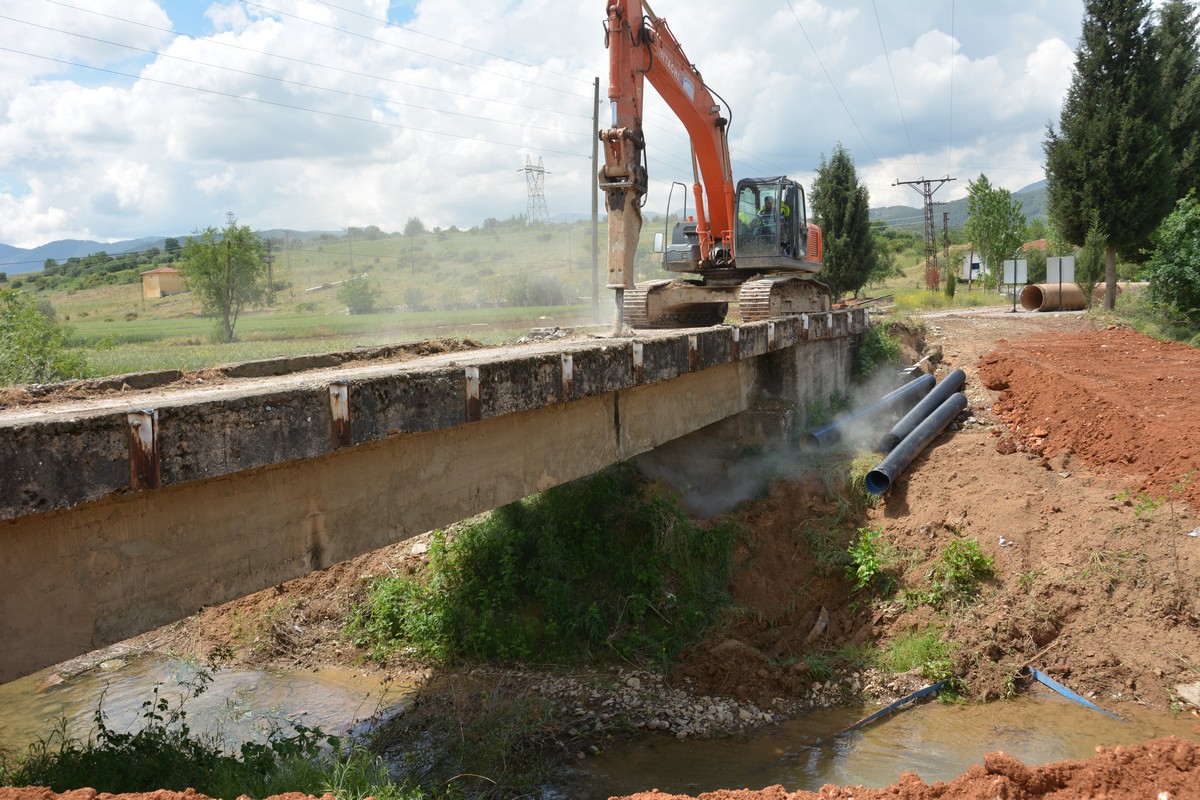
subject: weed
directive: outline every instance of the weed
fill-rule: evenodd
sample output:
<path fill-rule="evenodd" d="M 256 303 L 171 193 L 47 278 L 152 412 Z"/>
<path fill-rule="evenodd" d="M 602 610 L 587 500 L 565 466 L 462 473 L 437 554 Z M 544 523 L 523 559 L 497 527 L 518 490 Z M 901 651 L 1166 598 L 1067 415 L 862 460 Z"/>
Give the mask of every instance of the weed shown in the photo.
<path fill-rule="evenodd" d="M 371 794 L 383 800 L 417 797 L 409 790 L 389 782 L 385 768 L 369 769 L 376 759 L 359 745 L 351 745 L 316 728 L 293 724 L 288 731 L 276 726 L 268 734 L 266 743 L 245 742 L 233 754 L 221 739 L 194 734 L 187 724 L 186 702 L 204 693 L 212 681 L 216 660 L 211 660 L 183 684 L 179 701 L 172 703 L 157 684 L 143 704 L 138 728 L 122 732 L 109 727 L 102 696 L 94 713 L 95 731 L 86 742 L 67 736 L 65 718 L 56 729 L 36 741 L 20 756 L 0 758 L 0 784 L 14 786 L 49 786 L 59 793 L 86 786 L 100 792 L 119 793 L 194 789 L 202 794 L 230 800 L 245 794 L 260 797 L 294 791 L 312 795 L 332 791 L 339 800 L 358 800 Z"/>
<path fill-rule="evenodd" d="M 1045 569 L 1037 569 L 1023 572 L 1018 576 L 1018 582 L 1021 589 L 1025 591 L 1029 591 L 1038 577 L 1045 573 Z"/>
<path fill-rule="evenodd" d="M 483 519 L 463 526 L 452 538 L 439 532 L 431 542 L 429 576 L 423 580 L 400 576 L 382 577 L 371 582 L 366 602 L 353 608 L 346 631 L 379 659 L 404 648 L 436 661 L 485 660 L 573 663 L 599 653 L 665 663 L 685 645 L 698 639 L 726 602 L 731 548 L 741 530 L 727 521 L 702 529 L 689 521 L 674 499 L 649 496 L 635 470 L 620 466 L 498 509 Z"/>
<path fill-rule="evenodd" d="M 849 562 L 846 569 L 848 577 L 853 583 L 854 592 L 868 588 L 886 598 L 894 594 L 897 588 L 897 581 L 891 571 L 894 567 L 895 559 L 891 549 L 881 539 L 883 532 L 877 529 L 859 528 L 857 537 L 851 544 L 848 550 Z"/>
<path fill-rule="evenodd" d="M 855 354 L 853 369 L 854 375 L 859 378 L 864 378 L 872 374 L 879 365 L 885 363 L 899 363 L 900 341 L 888 331 L 886 327 L 877 325 L 870 328 L 864 336 Z"/>
<path fill-rule="evenodd" d="M 833 679 L 836 674 L 833 660 L 828 653 L 821 651 L 810 651 L 801 656 L 800 660 L 808 666 L 810 675 L 817 681 L 828 681 Z"/>
<path fill-rule="evenodd" d="M 869 507 L 875 506 L 879 501 L 879 496 L 868 491 L 866 487 L 866 475 L 878 465 L 879 460 L 877 455 L 873 453 L 863 453 L 856 456 L 852 461 L 849 468 L 849 489 L 848 493 L 849 501 L 853 509 L 860 512 Z"/>
<path fill-rule="evenodd" d="M 942 638 L 940 630 L 931 626 L 921 631 L 908 632 L 895 637 L 888 643 L 887 647 L 878 654 L 877 663 L 883 669 L 896 673 L 918 670 L 923 677 L 934 682 L 953 679 L 953 664 L 951 658 L 954 645 Z"/>
<path fill-rule="evenodd" d="M 977 597 L 982 581 L 993 576 L 995 572 L 993 557 L 984 555 L 977 541 L 973 539 L 954 539 L 942 549 L 940 558 L 927 573 L 927 588 L 923 595 L 923 602 L 938 610 L 952 602 L 969 602 Z"/>

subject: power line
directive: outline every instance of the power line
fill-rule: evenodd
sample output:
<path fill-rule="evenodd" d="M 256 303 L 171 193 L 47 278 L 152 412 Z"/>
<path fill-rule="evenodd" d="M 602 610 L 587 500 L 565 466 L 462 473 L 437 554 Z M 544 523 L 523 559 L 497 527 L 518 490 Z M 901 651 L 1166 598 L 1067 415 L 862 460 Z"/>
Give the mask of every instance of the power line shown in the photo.
<path fill-rule="evenodd" d="M 591 115 L 564 111 L 557 109 L 532 106 L 490 97 L 484 97 L 422 84 L 407 82 L 384 76 L 367 73 L 257 49 L 198 35 L 153 25 L 72 5 L 56 0 L 42 0 L 47 3 L 130 25 L 189 39 L 212 46 L 218 46 L 307 66 L 319 68 L 366 79 L 481 101 L 525 109 L 590 119 Z M 517 82 L 534 84 L 519 78 L 510 78 Z"/>
<path fill-rule="evenodd" d="M 590 135 L 516 121 L 505 120 L 441 109 L 426 106 L 307 83 L 217 64 L 210 63 L 90 36 L 0 14 L 0 18 L 42 29 L 99 43 L 195 65 L 263 79 L 297 87 L 316 90 L 379 103 L 417 109 L 493 123 L 584 136 Z"/>
<path fill-rule="evenodd" d="M 876 161 L 881 163 L 882 159 L 877 154 L 851 113 L 846 103 L 820 57 L 792 4 L 791 0 L 786 0 L 788 7 L 794 18 L 828 82 L 850 120 Z"/>
<path fill-rule="evenodd" d="M 261 9 L 269 13 L 298 20 L 316 26 L 339 32 L 345 35 L 361 39 L 385 46 L 463 67 L 510 80 L 520 80 L 509 75 L 469 64 L 442 56 L 409 48 L 370 36 L 347 30 L 337 26 L 308 19 L 298 15 L 270 8 L 248 0 L 242 0 L 243 4 Z M 552 91 L 580 96 L 568 90 L 523 79 L 522 82 Z"/>
<path fill-rule="evenodd" d="M 951 0 L 951 30 L 950 39 L 951 43 L 950 64 L 949 130 L 948 141 L 948 159 L 949 163 L 948 174 L 953 173 L 953 118 L 954 83 L 955 39 L 955 1 Z"/>
<path fill-rule="evenodd" d="M 898 109 L 903 125 L 911 154 L 914 161 L 914 166 L 919 170 L 907 122 L 902 107 L 893 71 L 890 62 L 890 58 L 885 39 L 875 0 L 871 0 L 874 11 L 883 51 L 891 80 Z"/>
<path fill-rule="evenodd" d="M 484 142 L 526 151 L 530 149 L 578 158 L 589 158 L 588 155 L 539 147 L 532 147 L 528 144 L 507 142 L 423 128 L 306 107 L 210 89 L 202 88 L 94 66 L 6 47 L 0 45 L 0 51 L 8 52 L 58 63 L 82 69 L 91 70 L 147 82 L 254 103 L 352 121 L 469 141 Z"/>
<path fill-rule="evenodd" d="M 380 20 L 368 14 L 333 4 L 327 0 L 314 0 L 312 1 L 340 11 L 365 18 L 377 23 L 429 38 L 493 58 L 500 59 L 524 67 L 529 68 L 574 81 L 586 83 L 590 86 L 592 82 L 570 75 L 561 73 L 494 53 L 440 37 L 403 25 L 386 20 Z"/>

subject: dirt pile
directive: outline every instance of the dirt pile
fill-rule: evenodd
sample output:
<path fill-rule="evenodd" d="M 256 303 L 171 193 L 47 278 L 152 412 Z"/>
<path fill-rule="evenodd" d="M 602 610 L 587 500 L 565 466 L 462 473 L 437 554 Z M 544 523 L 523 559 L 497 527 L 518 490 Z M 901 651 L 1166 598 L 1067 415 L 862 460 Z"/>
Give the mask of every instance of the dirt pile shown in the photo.
<path fill-rule="evenodd" d="M 1029 767 L 1002 751 L 985 755 L 983 765 L 973 766 L 963 775 L 947 783 L 926 784 L 914 772 L 903 773 L 896 785 L 880 789 L 824 785 L 818 792 L 798 791 L 791 794 L 779 785 L 760 790 L 724 790 L 699 794 L 696 800 L 930 800 L 1050 800 L 1094 800 L 1098 798 L 1157 798 L 1161 800 L 1185 800 L 1194 796 L 1200 783 L 1200 744 L 1170 737 L 1139 745 L 1097 749 L 1097 756 L 1086 760 L 1064 761 Z M 44 787 L 0 788 L 0 800 L 209 800 L 206 796 L 193 792 L 159 791 L 148 793 L 114 795 L 83 789 L 57 794 Z M 691 800 L 686 796 L 649 791 L 612 800 Z M 266 800 L 311 800 L 308 796 L 294 793 L 274 796 Z"/>
<path fill-rule="evenodd" d="M 897 784 L 882 789 L 825 786 L 818 792 L 801 791 L 790 793 L 778 785 L 761 791 L 725 790 L 697 795 L 697 800 L 865 800 L 1036 800 L 1052 798 L 1056 800 L 1094 800 L 1098 798 L 1158 798 L 1162 800 L 1184 800 L 1195 796 L 1200 783 L 1200 744 L 1170 737 L 1130 747 L 1097 748 L 1097 756 L 1086 760 L 1064 761 L 1029 767 L 1004 752 L 987 753 L 982 766 L 977 765 L 949 783 L 925 784 L 914 772 L 903 773 Z M 651 791 L 612 800 L 691 800 L 687 797 Z"/>
<path fill-rule="evenodd" d="M 1048 457 L 1067 452 L 1094 469 L 1130 476 L 1132 487 L 1162 498 L 1172 491 L 1200 511 L 1200 477 L 1188 479 L 1190 473 L 1200 468 L 1200 416 L 1194 412 L 1200 383 L 1200 350 L 1179 343 L 1157 342 L 1135 332 L 1115 327 L 1101 331 L 1060 335 L 1042 334 L 1015 342 L 997 341 L 995 350 L 980 361 L 979 374 L 986 389 L 1000 392 L 994 409 L 1020 443 L 1031 453 Z"/>

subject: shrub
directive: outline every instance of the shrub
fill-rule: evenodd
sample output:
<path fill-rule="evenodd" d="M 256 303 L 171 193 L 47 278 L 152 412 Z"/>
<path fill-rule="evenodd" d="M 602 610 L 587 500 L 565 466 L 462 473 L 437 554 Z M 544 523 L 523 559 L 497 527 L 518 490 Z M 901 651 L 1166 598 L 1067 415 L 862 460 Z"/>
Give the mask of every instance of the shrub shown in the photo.
<path fill-rule="evenodd" d="M 501 508 L 449 536 L 439 531 L 430 548 L 430 572 L 424 580 L 399 575 L 372 580 L 366 602 L 353 608 L 346 631 L 379 659 L 396 650 L 407 650 L 443 662 L 470 660 L 577 662 L 594 653 L 606 651 L 621 657 L 664 662 L 702 635 L 726 601 L 730 553 L 738 529 L 726 522 L 706 529 L 691 524 L 674 500 L 648 495 L 636 471 L 621 466 Z"/>
<path fill-rule="evenodd" d="M 854 367 L 854 374 L 860 378 L 868 376 L 882 363 L 899 363 L 900 341 L 888 331 L 886 326 L 878 325 L 871 327 L 863 337 L 856 353 Z"/>
<path fill-rule="evenodd" d="M 70 330 L 40 312 L 31 299 L 23 293 L 15 290 L 2 290 L 0 294 L 0 384 L 42 383 L 80 377 L 84 375 L 87 365 L 83 355 L 66 347 Z"/>

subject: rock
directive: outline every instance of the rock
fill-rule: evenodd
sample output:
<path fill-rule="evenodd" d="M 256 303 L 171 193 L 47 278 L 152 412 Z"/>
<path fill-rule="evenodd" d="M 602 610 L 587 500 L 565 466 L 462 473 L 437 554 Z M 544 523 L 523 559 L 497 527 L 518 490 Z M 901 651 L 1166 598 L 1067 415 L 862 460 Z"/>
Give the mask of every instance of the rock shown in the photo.
<path fill-rule="evenodd" d="M 633 689 L 641 689 L 641 682 L 639 678 L 635 676 L 631 676 L 626 680 L 625 685 Z"/>
<path fill-rule="evenodd" d="M 1178 697 L 1195 707 L 1200 708 L 1200 682 L 1185 684 L 1179 684 L 1174 687 L 1175 693 Z"/>

